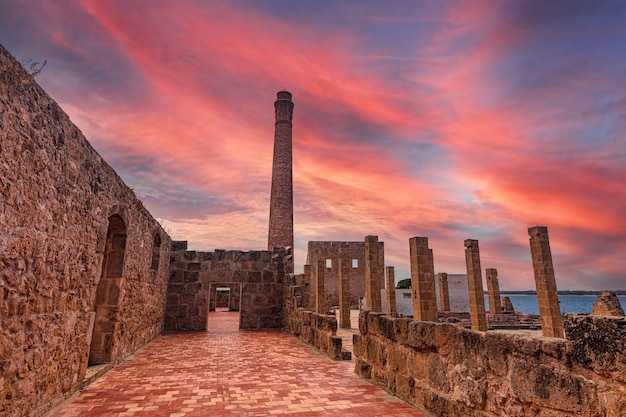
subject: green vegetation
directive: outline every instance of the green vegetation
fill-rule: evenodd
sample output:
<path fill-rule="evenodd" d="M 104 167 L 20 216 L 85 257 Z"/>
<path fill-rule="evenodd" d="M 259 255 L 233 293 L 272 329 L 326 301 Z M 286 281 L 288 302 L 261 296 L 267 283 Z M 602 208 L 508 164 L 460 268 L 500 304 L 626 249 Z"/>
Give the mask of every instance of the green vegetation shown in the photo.
<path fill-rule="evenodd" d="M 410 289 L 411 287 L 411 278 L 407 278 L 399 281 L 396 286 L 396 289 Z"/>

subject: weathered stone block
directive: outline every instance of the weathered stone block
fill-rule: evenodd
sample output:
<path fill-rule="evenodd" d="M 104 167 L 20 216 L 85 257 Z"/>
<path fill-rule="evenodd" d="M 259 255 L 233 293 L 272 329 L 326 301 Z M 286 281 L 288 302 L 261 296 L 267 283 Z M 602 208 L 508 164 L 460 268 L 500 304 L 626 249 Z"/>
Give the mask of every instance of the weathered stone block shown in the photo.
<path fill-rule="evenodd" d="M 538 364 L 520 359 L 515 359 L 512 363 L 511 384 L 514 395 L 521 401 L 543 407 L 574 413 L 578 415 L 592 415 L 592 411 L 597 409 L 597 384 L 579 375 L 573 374 L 549 364 Z"/>
<path fill-rule="evenodd" d="M 442 323 L 435 326 L 434 331 L 434 339 L 435 347 L 438 353 L 445 356 L 449 354 L 451 350 L 455 347 L 458 328 L 456 325 L 446 323 Z"/>
<path fill-rule="evenodd" d="M 368 311 L 361 311 L 359 315 L 359 329 L 360 333 L 364 335 L 368 333 L 368 316 L 370 312 Z"/>
<path fill-rule="evenodd" d="M 362 336 L 358 334 L 354 334 L 353 337 L 353 352 L 356 358 L 357 357 L 364 357 L 365 353 L 365 346 L 366 346 L 363 342 L 363 336 Z"/>
<path fill-rule="evenodd" d="M 404 372 L 407 365 L 407 359 L 408 349 L 400 345 L 390 344 L 388 346 L 388 361 L 390 369 L 396 372 Z"/>
<path fill-rule="evenodd" d="M 184 271 L 183 278 L 183 282 L 194 282 L 198 281 L 200 276 L 198 271 Z"/>
<path fill-rule="evenodd" d="M 408 336 L 408 328 L 409 324 L 412 320 L 408 318 L 397 318 L 392 321 L 394 328 L 394 341 L 398 343 L 402 344 L 406 343 Z"/>
<path fill-rule="evenodd" d="M 626 347 L 624 343 L 626 339 L 626 318 L 621 317 L 598 316 L 574 314 L 569 314 L 565 316 L 564 325 L 567 339 L 571 341 L 571 356 L 574 361 L 584 367 L 606 377 L 612 378 L 626 384 Z"/>
<path fill-rule="evenodd" d="M 406 344 L 422 351 L 432 351 L 436 350 L 435 339 L 434 335 L 436 324 L 431 322 L 417 321 L 411 321 L 408 326 L 408 332 Z"/>
<path fill-rule="evenodd" d="M 429 386 L 441 392 L 445 393 L 450 391 L 450 383 L 448 373 L 447 364 L 441 360 L 440 356 L 436 354 L 429 354 L 426 361 L 427 367 L 427 378 Z"/>
<path fill-rule="evenodd" d="M 355 373 L 360 376 L 369 380 L 371 380 L 371 374 L 372 368 L 370 364 L 365 360 L 360 358 L 357 358 L 355 368 Z"/>

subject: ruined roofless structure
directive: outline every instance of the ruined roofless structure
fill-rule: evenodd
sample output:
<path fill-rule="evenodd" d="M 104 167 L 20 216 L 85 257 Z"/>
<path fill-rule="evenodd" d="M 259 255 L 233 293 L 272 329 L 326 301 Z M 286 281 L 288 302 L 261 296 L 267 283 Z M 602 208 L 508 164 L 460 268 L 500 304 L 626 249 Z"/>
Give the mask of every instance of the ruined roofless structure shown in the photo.
<path fill-rule="evenodd" d="M 271 188 L 268 243 L 268 250 L 278 247 L 293 247 L 293 192 L 292 169 L 292 119 L 294 106 L 291 93 L 284 91 L 280 91 L 274 104 L 275 110 L 275 132 Z"/>
<path fill-rule="evenodd" d="M 241 329 L 285 329 L 333 359 L 346 359 L 335 315 L 317 314 L 300 306 L 308 297 L 306 286 L 293 285 L 288 272 L 294 270 L 290 249 L 281 247 L 271 251 L 187 251 L 187 241 L 174 242 L 132 191 L 101 157 L 67 115 L 0 44 L 0 417 L 43 416 L 108 370 L 115 367 L 165 331 L 206 331 L 209 309 L 217 305 L 217 288 L 228 287 L 237 295 Z M 478 332 L 448 323 L 425 322 L 393 317 L 374 311 L 362 311 L 357 332 L 352 335 L 355 373 L 431 414 L 452 417 L 483 416 L 626 416 L 626 317 L 569 313 L 562 322 L 565 338 L 528 335 L 515 332 Z M 538 291 L 557 293 L 546 226 L 528 229 Z M 375 235 L 365 237 L 369 288 L 380 287 L 384 248 Z M 183 407 L 182 391 L 149 413 L 156 415 L 170 414 L 174 407 Z M 127 410 L 155 403 L 149 399 L 127 402 L 115 393 L 105 397 Z M 222 351 L 202 351 L 199 360 L 213 364 L 213 355 L 229 356 L 241 346 L 230 344 Z M 224 409 L 199 399 L 197 411 L 209 416 Z M 206 368 L 201 381 L 191 378 L 188 383 L 213 384 L 212 371 Z M 300 375 L 298 363 L 289 363 L 288 375 Z M 451 307 L 454 311 L 453 285 L 449 274 Z M 368 414 L 370 402 L 362 404 L 360 415 Z M 248 367 L 251 379 L 258 375 L 258 367 Z M 330 276 L 323 261 L 320 276 Z M 177 333 L 174 343 L 185 343 L 184 337 Z M 558 301 L 547 296 L 542 299 L 558 306 Z M 243 409 L 231 401 L 232 413 Z M 157 385 L 169 384 L 167 375 Z M 244 388 L 236 397 L 250 393 Z M 349 262 L 341 268 L 353 269 Z M 202 336 L 203 343 L 214 343 Z M 329 406 L 338 402 L 328 398 Z"/>

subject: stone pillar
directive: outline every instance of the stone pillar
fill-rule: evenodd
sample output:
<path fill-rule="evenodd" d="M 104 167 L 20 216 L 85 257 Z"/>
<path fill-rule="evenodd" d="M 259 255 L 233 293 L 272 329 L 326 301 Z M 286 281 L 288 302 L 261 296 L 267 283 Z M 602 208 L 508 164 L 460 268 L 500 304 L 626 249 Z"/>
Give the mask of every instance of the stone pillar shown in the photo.
<path fill-rule="evenodd" d="M 497 269 L 493 268 L 486 268 L 486 274 L 488 297 L 490 308 L 490 315 L 498 314 L 502 313 L 501 301 L 500 294 L 498 278 Z"/>
<path fill-rule="evenodd" d="M 387 315 L 390 317 L 397 317 L 397 313 L 395 287 L 395 272 L 393 266 L 388 266 L 385 268 L 386 274 L 386 287 Z"/>
<path fill-rule="evenodd" d="M 351 259 L 343 257 L 346 256 L 341 247 L 339 248 L 338 283 L 339 313 L 339 328 L 349 329 L 351 328 L 350 317 L 350 301 L 351 301 L 349 272 L 351 267 Z"/>
<path fill-rule="evenodd" d="M 541 318 L 543 335 L 549 337 L 565 338 L 563 322 L 560 309 L 548 235 L 547 227 L 541 226 L 537 226 L 528 229 L 535 281 L 540 314 Z"/>
<path fill-rule="evenodd" d="M 316 299 L 315 312 L 318 314 L 327 314 L 326 298 L 324 282 L 325 262 L 321 260 L 318 260 L 316 266 L 316 294 L 315 301 Z"/>
<path fill-rule="evenodd" d="M 464 240 L 465 251 L 470 310 L 471 328 L 478 331 L 487 331 L 487 326 L 485 310 L 484 295 L 478 241 L 471 239 Z"/>
<path fill-rule="evenodd" d="M 448 278 L 447 273 L 439 273 L 438 276 L 439 285 L 440 305 L 440 311 L 450 311 L 450 302 L 448 282 Z"/>
<path fill-rule="evenodd" d="M 280 91 L 274 104 L 275 110 L 275 131 L 271 190 L 268 241 L 268 250 L 272 251 L 274 247 L 293 247 L 293 195 L 292 172 L 292 125 L 293 109 L 292 94 L 286 91 Z"/>
<path fill-rule="evenodd" d="M 305 288 L 307 288 L 309 292 L 308 301 L 306 308 L 313 311 L 315 310 L 315 306 L 316 286 L 313 285 L 314 281 L 312 275 L 312 270 L 311 265 L 303 265 L 303 269 Z"/>
<path fill-rule="evenodd" d="M 411 276 L 413 312 L 415 320 L 436 322 L 437 318 L 437 309 L 434 275 L 433 255 L 432 250 L 428 248 L 428 237 L 414 237 L 409 239 Z"/>
<path fill-rule="evenodd" d="M 382 248 L 377 236 L 365 236 L 365 288 L 366 310 L 377 312 L 382 312 L 381 292 L 380 283 L 384 278 L 383 274 L 384 260 L 382 266 L 380 260 L 381 260 L 380 251 Z"/>

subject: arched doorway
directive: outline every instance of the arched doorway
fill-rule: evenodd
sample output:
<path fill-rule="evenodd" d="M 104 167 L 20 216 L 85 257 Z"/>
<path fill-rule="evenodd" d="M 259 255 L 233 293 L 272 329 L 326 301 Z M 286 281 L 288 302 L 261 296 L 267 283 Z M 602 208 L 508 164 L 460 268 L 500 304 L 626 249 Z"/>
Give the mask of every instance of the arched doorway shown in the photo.
<path fill-rule="evenodd" d="M 116 214 L 108 218 L 109 222 L 101 278 L 97 288 L 94 306 L 95 316 L 94 325 L 89 357 L 89 366 L 107 363 L 111 361 L 114 344 L 114 336 L 118 323 L 119 305 L 122 299 L 123 279 L 123 271 L 126 242 L 126 226 L 122 218 Z"/>

